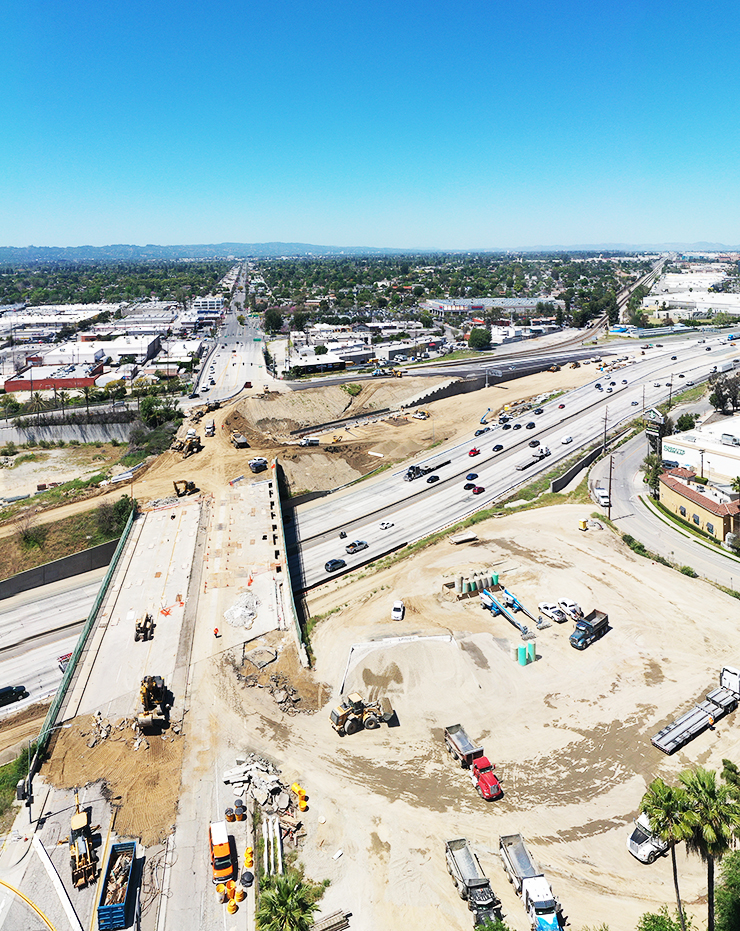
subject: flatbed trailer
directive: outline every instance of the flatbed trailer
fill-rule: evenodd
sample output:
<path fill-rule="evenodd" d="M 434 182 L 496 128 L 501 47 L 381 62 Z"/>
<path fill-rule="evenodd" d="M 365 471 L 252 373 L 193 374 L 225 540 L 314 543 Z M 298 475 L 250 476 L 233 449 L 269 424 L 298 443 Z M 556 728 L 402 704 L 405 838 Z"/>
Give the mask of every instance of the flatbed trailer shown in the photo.
<path fill-rule="evenodd" d="M 740 671 L 730 667 L 723 667 L 720 676 L 720 686 L 710 691 L 703 700 L 651 738 L 651 742 L 656 748 L 669 755 L 680 749 L 724 717 L 736 709 L 740 698 Z"/>

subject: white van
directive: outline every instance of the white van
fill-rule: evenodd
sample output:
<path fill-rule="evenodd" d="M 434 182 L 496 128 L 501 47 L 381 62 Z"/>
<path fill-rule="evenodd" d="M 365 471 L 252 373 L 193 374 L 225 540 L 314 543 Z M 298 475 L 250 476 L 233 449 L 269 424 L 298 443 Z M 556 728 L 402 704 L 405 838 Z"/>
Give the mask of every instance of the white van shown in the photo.
<path fill-rule="evenodd" d="M 608 508 L 610 507 L 610 499 L 607 490 L 603 488 L 598 487 L 594 489 L 594 496 L 597 502 L 601 507 Z"/>
<path fill-rule="evenodd" d="M 565 445 L 569 444 L 573 442 L 573 440 L 572 436 L 568 435 L 566 435 L 561 439 L 561 443 Z"/>

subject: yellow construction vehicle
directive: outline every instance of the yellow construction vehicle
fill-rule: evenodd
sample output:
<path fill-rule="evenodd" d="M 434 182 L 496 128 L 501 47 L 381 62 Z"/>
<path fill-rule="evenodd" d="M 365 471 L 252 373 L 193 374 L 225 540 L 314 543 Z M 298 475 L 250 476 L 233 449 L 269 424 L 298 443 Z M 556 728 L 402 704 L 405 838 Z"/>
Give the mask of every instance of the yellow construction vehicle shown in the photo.
<path fill-rule="evenodd" d="M 167 690 L 163 678 L 159 676 L 146 676 L 142 681 L 140 689 L 140 697 L 142 710 L 137 717 L 137 721 L 143 727 L 166 722 L 169 708 Z"/>
<path fill-rule="evenodd" d="M 389 699 L 385 698 L 366 702 L 358 693 L 351 693 L 330 714 L 330 722 L 337 733 L 344 735 L 351 735 L 363 729 L 375 729 L 379 727 L 381 722 L 388 723 L 395 714 Z"/>
<path fill-rule="evenodd" d="M 150 613 L 146 613 L 144 616 L 137 619 L 135 625 L 135 641 L 138 642 L 140 640 L 146 641 L 153 639 L 154 631 L 154 624 L 153 617 Z"/>
<path fill-rule="evenodd" d="M 184 440 L 182 448 L 182 458 L 183 460 L 193 453 L 197 453 L 203 448 L 200 437 L 197 435 L 190 435 Z"/>
<path fill-rule="evenodd" d="M 183 496 L 197 493 L 198 489 L 193 481 L 181 480 L 175 480 L 173 484 L 175 492 L 178 498 Z"/>
<path fill-rule="evenodd" d="M 580 363 L 577 361 L 575 361 L 571 363 L 570 368 L 572 369 L 576 369 L 580 367 Z"/>
<path fill-rule="evenodd" d="M 331 443 L 334 444 L 340 443 L 342 441 L 342 437 L 337 435 L 335 435 L 332 439 Z"/>
<path fill-rule="evenodd" d="M 548 370 L 550 372 L 556 372 L 560 371 L 561 366 L 557 364 L 553 364 Z"/>
<path fill-rule="evenodd" d="M 70 862 L 73 885 L 77 888 L 81 888 L 96 880 L 96 862 L 92 842 L 89 814 L 87 810 L 83 811 L 80 808 L 78 792 L 75 792 L 75 812 L 71 817 L 69 845 L 70 849 Z"/>
<path fill-rule="evenodd" d="M 250 444 L 245 436 L 236 430 L 232 430 L 230 436 L 230 441 L 235 448 L 248 448 Z"/>

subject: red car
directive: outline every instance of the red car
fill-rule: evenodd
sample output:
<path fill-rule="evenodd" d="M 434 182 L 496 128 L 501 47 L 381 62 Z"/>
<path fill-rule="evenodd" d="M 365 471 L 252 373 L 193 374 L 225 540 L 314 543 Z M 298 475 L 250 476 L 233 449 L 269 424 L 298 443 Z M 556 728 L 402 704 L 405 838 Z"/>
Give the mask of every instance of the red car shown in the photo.
<path fill-rule="evenodd" d="M 472 494 L 477 495 L 482 494 L 485 490 L 485 488 L 481 486 L 477 486 L 472 489 Z"/>
<path fill-rule="evenodd" d="M 471 449 L 470 449 L 468 454 L 470 457 L 479 455 L 481 450 L 475 447 Z"/>

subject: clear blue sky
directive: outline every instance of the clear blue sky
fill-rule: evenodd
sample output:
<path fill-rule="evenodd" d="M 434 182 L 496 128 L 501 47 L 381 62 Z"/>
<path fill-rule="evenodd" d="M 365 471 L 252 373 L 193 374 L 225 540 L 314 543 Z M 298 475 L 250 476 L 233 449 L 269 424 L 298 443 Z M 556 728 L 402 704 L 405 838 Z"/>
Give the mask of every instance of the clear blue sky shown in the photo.
<path fill-rule="evenodd" d="M 715 241 L 740 244 L 739 18 L 735 4 L 630 0 L 617 4 L 496 0 L 451 3 L 260 0 L 253 2 L 173 0 L 65 0 L 4 0 L 0 74 L 0 245 L 159 244 L 282 241 L 396 247 L 487 248 L 615 242 Z"/>

